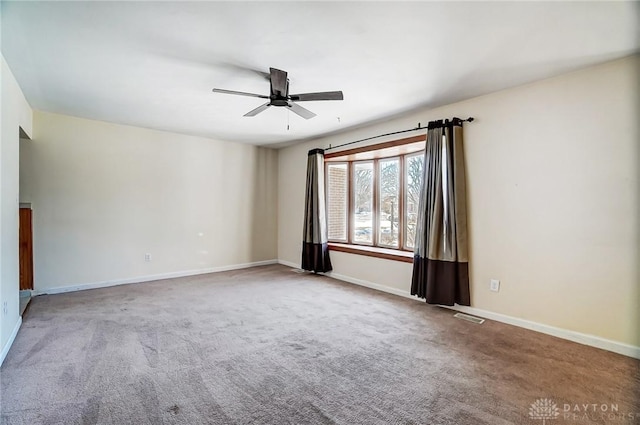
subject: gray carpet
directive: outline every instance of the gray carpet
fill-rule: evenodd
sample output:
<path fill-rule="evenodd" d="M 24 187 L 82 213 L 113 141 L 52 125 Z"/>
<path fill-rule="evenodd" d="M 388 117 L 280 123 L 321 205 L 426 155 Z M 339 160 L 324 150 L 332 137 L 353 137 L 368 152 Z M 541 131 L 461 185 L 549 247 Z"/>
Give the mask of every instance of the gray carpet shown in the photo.
<path fill-rule="evenodd" d="M 451 311 L 315 275 L 299 274 L 284 266 L 271 266 L 34 298 L 16 340 L 0 372 L 2 424 L 368 424 L 542 424 L 542 420 L 529 418 L 530 405 L 540 398 L 551 398 L 560 409 L 560 417 L 546 424 L 615 423 L 640 423 L 639 381 L 640 371 L 637 360 L 491 321 L 478 325 L 453 318 Z M 600 410 L 564 417 L 563 404 L 616 404 L 618 417 L 604 416 Z"/>

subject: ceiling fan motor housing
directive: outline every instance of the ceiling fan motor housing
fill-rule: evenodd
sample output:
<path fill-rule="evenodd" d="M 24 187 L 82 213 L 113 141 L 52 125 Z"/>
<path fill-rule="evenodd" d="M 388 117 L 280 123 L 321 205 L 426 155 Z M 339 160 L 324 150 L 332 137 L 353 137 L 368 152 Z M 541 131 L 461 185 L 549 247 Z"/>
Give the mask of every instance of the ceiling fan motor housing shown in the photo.
<path fill-rule="evenodd" d="M 279 96 L 280 97 L 272 96 L 271 97 L 270 105 L 275 106 L 288 106 L 288 101 L 286 98 Z"/>

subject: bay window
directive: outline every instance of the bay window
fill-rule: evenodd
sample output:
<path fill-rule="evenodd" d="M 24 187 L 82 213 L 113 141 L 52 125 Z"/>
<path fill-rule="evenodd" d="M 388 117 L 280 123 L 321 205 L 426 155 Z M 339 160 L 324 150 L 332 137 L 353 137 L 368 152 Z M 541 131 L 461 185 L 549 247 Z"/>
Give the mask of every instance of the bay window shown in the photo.
<path fill-rule="evenodd" d="M 378 248 L 385 250 L 412 251 L 414 247 L 416 222 L 423 171 L 424 153 L 424 135 L 397 141 L 325 155 L 327 214 L 329 242 L 339 243 L 342 248 L 347 246 L 360 247 L 365 252 L 371 252 Z"/>

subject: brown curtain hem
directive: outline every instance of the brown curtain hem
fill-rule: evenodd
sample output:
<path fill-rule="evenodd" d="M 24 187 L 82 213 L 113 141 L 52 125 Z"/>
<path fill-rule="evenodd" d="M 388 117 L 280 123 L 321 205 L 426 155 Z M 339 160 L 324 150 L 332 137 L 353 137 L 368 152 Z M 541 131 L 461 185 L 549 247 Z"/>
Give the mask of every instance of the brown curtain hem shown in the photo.
<path fill-rule="evenodd" d="M 468 262 L 453 262 L 449 261 L 433 260 L 416 256 L 413 263 L 413 271 L 411 291 L 411 295 L 416 295 L 421 298 L 425 298 L 427 303 L 453 306 L 455 302 L 460 305 L 470 306 L 469 277 L 468 266 Z"/>
<path fill-rule="evenodd" d="M 302 269 L 315 272 L 315 273 L 332 271 L 332 267 L 329 255 L 329 250 L 327 242 L 321 244 L 315 243 L 303 242 L 302 259 Z"/>

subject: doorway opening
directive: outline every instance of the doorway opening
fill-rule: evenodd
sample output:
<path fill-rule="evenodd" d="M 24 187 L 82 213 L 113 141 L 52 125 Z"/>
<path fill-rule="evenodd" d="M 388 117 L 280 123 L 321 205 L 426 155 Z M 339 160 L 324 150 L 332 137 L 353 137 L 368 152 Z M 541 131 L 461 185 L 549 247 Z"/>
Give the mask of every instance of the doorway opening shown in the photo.
<path fill-rule="evenodd" d="M 34 287 L 34 272 L 33 249 L 33 219 L 32 221 L 33 212 L 31 203 L 20 202 L 19 207 L 19 306 L 19 315 L 23 316 L 29 305 Z M 20 127 L 20 152 L 24 144 L 31 140 Z M 24 196 L 20 190 L 20 197 Z M 22 180 L 22 175 L 19 179 Z"/>

